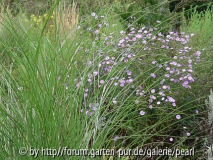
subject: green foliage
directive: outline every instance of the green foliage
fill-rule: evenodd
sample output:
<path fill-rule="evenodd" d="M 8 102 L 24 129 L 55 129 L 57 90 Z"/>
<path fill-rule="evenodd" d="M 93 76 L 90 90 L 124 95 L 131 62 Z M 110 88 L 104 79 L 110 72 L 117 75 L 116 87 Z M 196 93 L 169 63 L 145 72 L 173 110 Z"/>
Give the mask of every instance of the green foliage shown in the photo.
<path fill-rule="evenodd" d="M 162 49 L 156 40 L 152 51 L 142 50 L 151 43 L 144 44 L 136 43 L 123 49 L 118 47 L 114 50 L 121 39 L 127 36 L 120 34 L 120 30 L 128 32 L 126 21 L 133 26 L 143 26 L 160 27 L 153 35 L 166 34 L 163 29 L 167 31 L 172 27 L 169 22 L 173 17 L 164 16 L 168 11 L 165 4 L 155 0 L 149 1 L 135 1 L 135 3 L 119 1 L 111 5 L 105 1 L 78 1 L 83 19 L 77 28 L 73 27 L 70 31 L 64 27 L 66 35 L 61 37 L 62 31 L 58 24 L 59 20 L 53 14 L 53 10 L 57 15 L 58 5 L 53 7 L 44 17 L 40 13 L 45 12 L 45 8 L 36 7 L 40 15 L 28 16 L 36 10 L 23 14 L 6 14 L 3 18 L 0 28 L 0 133 L 1 148 L 0 159 L 35 159 L 28 154 L 22 157 L 18 152 L 21 147 L 26 147 L 29 152 L 30 147 L 37 149 L 67 147 L 71 149 L 119 149 L 123 147 L 130 149 L 147 146 L 152 147 L 158 146 L 172 148 L 191 148 L 192 143 L 198 151 L 192 159 L 199 159 L 202 155 L 202 137 L 207 133 L 203 133 L 197 125 L 206 115 L 206 110 L 201 107 L 205 104 L 204 100 L 212 84 L 212 67 L 213 57 L 211 46 L 213 31 L 212 9 L 202 14 L 195 12 L 190 21 L 183 24 L 181 30 L 189 34 L 196 34 L 188 44 L 194 48 L 193 52 L 205 48 L 202 52 L 201 62 L 194 67 L 196 71 L 193 76 L 198 78 L 190 90 L 182 89 L 180 85 L 171 85 L 176 92 L 172 93 L 177 100 L 178 106 L 173 108 L 167 104 L 158 108 L 148 109 L 148 97 L 135 97 L 136 89 L 130 84 L 120 89 L 111 84 L 111 77 L 122 77 L 128 68 L 133 69 L 136 82 L 134 87 L 142 86 L 147 94 L 154 87 L 158 87 L 158 83 L 163 79 L 161 69 L 153 66 L 152 61 L 156 60 L 163 64 L 171 61 L 172 53 Z M 118 63 L 113 66 L 110 73 L 101 75 L 93 79 L 89 89 L 89 97 L 85 98 L 85 89 L 88 89 L 88 75 L 93 74 L 105 56 L 114 56 L 118 59 L 128 52 L 135 53 L 136 57 L 127 63 Z M 80 111 L 91 102 L 99 105 L 92 117 Z M 182 46 L 172 42 L 174 53 L 178 52 Z M 186 125 L 192 134 L 188 138 L 182 125 Z M 105 45 L 106 39 L 110 36 L 114 37 L 110 41 L 113 45 Z M 91 16 L 91 12 L 99 11 L 97 20 Z M 161 75 L 155 79 L 149 77 L 152 72 Z M 54 30 L 46 34 L 49 22 Z M 42 157 L 40 152 L 38 159 L 53 159 L 49 156 Z M 105 83 L 99 87 L 96 83 L 104 79 Z M 177 121 L 174 117 L 179 114 L 184 117 Z M 84 159 L 84 157 L 71 156 L 70 159 Z M 142 109 L 147 112 L 143 117 L 139 113 Z M 171 136 L 175 136 L 173 142 L 168 140 Z M 135 159 L 136 157 L 131 156 L 122 159 Z M 144 59 L 139 64 L 136 60 L 140 58 Z M 199 114 L 194 113 L 194 109 L 199 109 Z M 58 159 L 68 159 L 65 155 Z M 93 32 L 99 29 L 98 36 Z M 107 8 L 101 10 L 100 4 Z M 117 97 L 116 106 L 113 99 Z M 95 159 L 104 159 L 103 157 L 95 157 Z M 156 25 L 157 20 L 163 22 Z M 118 157 L 110 157 L 115 160 Z M 99 23 L 103 26 L 98 28 Z M 79 80 L 81 85 L 77 86 Z M 84 106 L 84 102 L 89 103 Z M 105 16 L 101 19 L 101 15 Z"/>
<path fill-rule="evenodd" d="M 194 11 L 189 22 L 188 23 L 185 19 L 183 22 L 183 24 L 181 28 L 181 31 L 190 33 L 194 33 L 196 35 L 193 37 L 193 41 L 191 41 L 191 44 L 201 50 L 202 48 L 203 50 L 204 56 L 202 57 L 205 57 L 207 61 L 206 60 L 200 68 L 200 72 L 199 74 L 201 78 L 202 79 L 206 79 L 205 83 L 210 89 L 213 84 L 211 80 L 212 79 L 213 79 L 212 71 L 213 69 L 213 54 L 212 50 L 213 32 L 213 27 L 212 29 L 213 21 L 213 8 L 211 7 L 212 8 L 208 8 L 206 12 L 202 13 L 198 13 L 197 11 Z"/>
<path fill-rule="evenodd" d="M 152 26 L 154 26 L 156 22 L 157 21 L 164 21 L 168 19 L 168 17 L 164 15 L 169 15 L 168 9 L 166 9 L 167 4 L 163 1 L 154 0 L 152 1 L 142 1 L 138 0 L 140 1 L 135 1 L 131 3 L 122 4 L 122 5 L 115 6 L 115 10 L 117 14 L 118 13 L 123 21 L 126 21 L 131 23 L 133 17 L 135 18 L 135 22 L 133 22 L 143 26 L 145 25 Z"/>

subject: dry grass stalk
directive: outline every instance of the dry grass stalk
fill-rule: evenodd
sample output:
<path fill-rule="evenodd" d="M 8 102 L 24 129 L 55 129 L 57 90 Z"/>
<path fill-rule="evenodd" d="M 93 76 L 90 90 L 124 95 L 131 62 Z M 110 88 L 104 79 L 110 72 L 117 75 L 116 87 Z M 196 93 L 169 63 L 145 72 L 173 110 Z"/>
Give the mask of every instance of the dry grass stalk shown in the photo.
<path fill-rule="evenodd" d="M 68 5 L 62 2 L 63 3 L 59 3 L 59 5 L 58 9 L 56 13 L 56 23 L 57 27 L 60 32 L 60 33 L 65 35 L 71 31 L 71 30 L 77 26 L 78 22 L 79 16 L 77 8 L 77 4 L 74 0 L 73 3 Z"/>

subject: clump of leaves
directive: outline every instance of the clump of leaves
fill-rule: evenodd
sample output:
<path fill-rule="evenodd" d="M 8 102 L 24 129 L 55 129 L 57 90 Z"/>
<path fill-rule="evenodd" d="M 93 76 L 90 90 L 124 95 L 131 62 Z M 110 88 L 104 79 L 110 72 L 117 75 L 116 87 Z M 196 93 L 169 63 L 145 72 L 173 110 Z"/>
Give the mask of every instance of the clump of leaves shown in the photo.
<path fill-rule="evenodd" d="M 157 22 L 155 21 L 163 21 L 169 18 L 168 17 L 164 15 L 167 15 L 168 11 L 165 6 L 166 6 L 166 3 L 158 0 L 153 0 L 149 1 L 147 0 L 145 1 L 137 1 L 130 3 L 123 4 L 121 5 L 115 6 L 115 12 L 119 15 L 120 15 L 122 21 L 124 21 L 124 23 L 129 22 L 134 18 L 135 23 L 142 25 L 155 26 L 153 25 Z"/>

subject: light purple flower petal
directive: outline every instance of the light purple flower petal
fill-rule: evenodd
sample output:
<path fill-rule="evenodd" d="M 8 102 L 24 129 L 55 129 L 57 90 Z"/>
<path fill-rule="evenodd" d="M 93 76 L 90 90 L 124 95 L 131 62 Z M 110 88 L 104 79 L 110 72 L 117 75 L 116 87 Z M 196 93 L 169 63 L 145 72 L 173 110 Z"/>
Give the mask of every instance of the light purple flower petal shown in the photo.
<path fill-rule="evenodd" d="M 140 111 L 140 115 L 142 116 L 146 114 L 145 113 L 142 109 L 142 111 Z"/>
<path fill-rule="evenodd" d="M 179 119 L 177 120 L 181 119 L 181 116 L 180 115 L 176 115 L 176 119 Z"/>

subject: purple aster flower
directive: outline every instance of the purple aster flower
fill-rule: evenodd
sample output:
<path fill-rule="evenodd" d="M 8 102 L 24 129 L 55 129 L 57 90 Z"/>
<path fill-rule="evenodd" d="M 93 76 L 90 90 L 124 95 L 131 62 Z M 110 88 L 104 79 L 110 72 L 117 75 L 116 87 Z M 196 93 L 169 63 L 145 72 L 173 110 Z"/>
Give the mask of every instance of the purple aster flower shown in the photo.
<path fill-rule="evenodd" d="M 153 95 L 151 95 L 150 98 L 154 100 L 157 98 Z"/>
<path fill-rule="evenodd" d="M 92 74 L 89 74 L 88 77 L 91 78 L 92 78 Z"/>
<path fill-rule="evenodd" d="M 91 16 L 95 17 L 96 15 L 97 14 L 93 12 L 92 11 Z"/>
<path fill-rule="evenodd" d="M 109 68 L 107 67 L 104 68 L 105 71 L 109 71 Z"/>
<path fill-rule="evenodd" d="M 173 102 L 174 104 L 175 101 L 172 97 L 168 96 L 167 95 L 167 100 L 168 98 L 169 102 Z"/>
<path fill-rule="evenodd" d="M 181 116 L 180 115 L 176 115 L 176 119 L 179 119 L 177 120 L 181 119 Z"/>
<path fill-rule="evenodd" d="M 113 102 L 112 100 L 113 104 L 117 104 L 117 102 L 115 98 L 113 98 Z"/>
<path fill-rule="evenodd" d="M 182 65 L 181 64 L 177 64 L 177 67 L 181 67 Z"/>
<path fill-rule="evenodd" d="M 104 80 L 100 80 L 100 84 L 103 84 L 104 82 Z"/>
<path fill-rule="evenodd" d="M 158 94 L 162 96 L 163 96 L 163 92 L 161 90 Z"/>
<path fill-rule="evenodd" d="M 188 88 L 189 87 L 188 84 L 190 82 L 187 81 L 185 81 L 182 83 L 183 87 Z"/>
<path fill-rule="evenodd" d="M 136 34 L 135 37 L 139 39 L 143 37 L 142 36 L 141 34 Z"/>
<path fill-rule="evenodd" d="M 126 59 L 125 57 L 124 62 L 127 63 L 128 61 L 127 57 Z"/>
<path fill-rule="evenodd" d="M 162 88 L 165 89 L 167 89 L 167 86 L 164 85 Z"/>
<path fill-rule="evenodd" d="M 201 54 L 201 53 L 202 52 L 198 51 L 194 54 L 199 57 Z"/>
<path fill-rule="evenodd" d="M 170 71 L 170 67 L 166 67 L 167 72 L 169 69 Z"/>
<path fill-rule="evenodd" d="M 126 83 L 120 83 L 120 87 L 124 87 L 124 84 Z"/>
<path fill-rule="evenodd" d="M 78 83 L 77 82 L 76 87 L 80 87 L 80 83 Z"/>
<path fill-rule="evenodd" d="M 152 64 L 156 64 L 158 62 L 156 61 L 152 61 Z"/>
<path fill-rule="evenodd" d="M 134 37 L 133 36 L 132 41 L 136 41 L 137 39 L 138 38 Z"/>
<path fill-rule="evenodd" d="M 148 42 L 145 40 L 143 40 L 142 43 L 145 44 Z"/>
<path fill-rule="evenodd" d="M 133 79 L 131 78 L 127 81 L 129 81 L 129 83 L 133 82 Z"/>
<path fill-rule="evenodd" d="M 120 81 L 120 83 L 125 83 L 125 81 L 123 77 Z"/>
<path fill-rule="evenodd" d="M 192 135 L 188 132 L 186 132 L 186 135 L 188 136 Z"/>
<path fill-rule="evenodd" d="M 95 30 L 94 33 L 97 34 L 99 33 L 99 30 Z"/>
<path fill-rule="evenodd" d="M 165 74 L 165 77 L 168 78 L 169 78 L 170 75 L 169 74 Z"/>
<path fill-rule="evenodd" d="M 109 56 L 105 56 L 105 59 L 106 61 L 110 59 L 110 57 Z"/>
<path fill-rule="evenodd" d="M 120 30 L 120 34 L 124 34 L 126 33 L 122 30 L 121 32 Z"/>
<path fill-rule="evenodd" d="M 153 89 L 152 88 L 151 93 L 155 93 L 155 89 Z"/>
<path fill-rule="evenodd" d="M 89 107 L 90 109 L 92 105 L 92 104 L 90 102 Z"/>
<path fill-rule="evenodd" d="M 153 73 L 151 73 L 150 76 L 154 78 L 156 78 L 156 75 Z"/>
<path fill-rule="evenodd" d="M 194 81 L 194 80 L 190 75 L 188 78 L 189 81 Z"/>
<path fill-rule="evenodd" d="M 171 143 L 173 140 L 172 136 L 169 140 Z"/>
<path fill-rule="evenodd" d="M 192 73 L 194 71 L 191 69 L 189 69 L 188 72 Z"/>
<path fill-rule="evenodd" d="M 114 139 L 114 141 L 117 141 L 119 137 L 120 136 L 115 136 Z"/>
<path fill-rule="evenodd" d="M 176 70 L 170 70 L 170 72 L 172 75 L 175 71 Z M 179 70 L 176 71 L 178 76 L 179 73 Z"/>
<path fill-rule="evenodd" d="M 132 74 L 131 71 L 127 70 L 126 72 L 128 73 L 126 74 L 130 76 Z"/>
<path fill-rule="evenodd" d="M 132 56 L 132 54 L 130 54 L 126 57 L 131 58 Z"/>
<path fill-rule="evenodd" d="M 98 74 L 98 71 L 94 71 L 93 74 L 95 76 L 99 75 Z"/>
<path fill-rule="evenodd" d="M 145 113 L 142 109 L 142 111 L 140 111 L 140 115 L 142 116 L 146 114 Z"/>
<path fill-rule="evenodd" d="M 124 38 L 123 40 L 122 38 L 119 42 L 119 44 L 121 44 L 125 42 Z"/>
<path fill-rule="evenodd" d="M 162 86 L 164 84 L 165 80 L 164 78 L 160 83 Z M 166 86 L 166 88 L 167 88 L 167 87 Z"/>
<path fill-rule="evenodd" d="M 174 61 L 169 64 L 176 66 L 177 64 L 178 63 Z"/>

